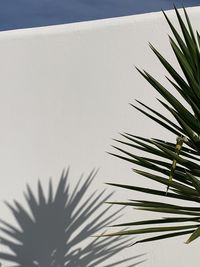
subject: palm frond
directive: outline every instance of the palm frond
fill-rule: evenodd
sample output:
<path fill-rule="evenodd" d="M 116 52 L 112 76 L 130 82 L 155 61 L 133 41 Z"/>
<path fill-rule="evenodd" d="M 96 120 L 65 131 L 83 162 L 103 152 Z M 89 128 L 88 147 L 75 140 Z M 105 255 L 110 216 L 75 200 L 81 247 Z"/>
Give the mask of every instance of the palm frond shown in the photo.
<path fill-rule="evenodd" d="M 168 214 L 172 217 L 161 218 L 143 221 L 133 222 L 126 222 L 118 225 L 114 224 L 113 227 L 128 227 L 152 225 L 152 227 L 136 229 L 129 229 L 125 231 L 119 231 L 107 235 L 110 236 L 116 236 L 160 233 L 167 232 L 163 234 L 140 239 L 136 243 L 150 242 L 184 235 L 191 235 L 185 243 L 189 243 L 196 239 L 200 236 L 200 126 L 200 110 L 199 106 L 200 98 L 200 36 L 198 32 L 194 32 L 186 10 L 183 7 L 183 17 L 175 6 L 175 13 L 180 27 L 179 31 L 175 28 L 164 11 L 163 13 L 174 37 L 169 36 L 169 40 L 171 48 L 180 67 L 182 73 L 179 73 L 163 55 L 151 44 L 149 44 L 151 49 L 165 69 L 168 73 L 166 77 L 168 81 L 179 95 L 178 99 L 174 96 L 174 92 L 170 91 L 150 74 L 147 71 L 136 68 L 138 71 L 157 92 L 161 95 L 162 99 L 157 99 L 161 104 L 174 118 L 174 122 L 168 117 L 163 115 L 158 111 L 140 101 L 136 100 L 136 104 L 131 104 L 135 109 L 170 132 L 170 133 L 183 139 L 183 146 L 180 146 L 180 150 L 177 154 L 176 148 L 177 144 L 153 138 L 151 139 L 127 133 L 122 134 L 123 139 L 114 140 L 119 144 L 125 147 L 113 146 L 118 152 L 110 154 L 140 167 L 141 169 L 134 169 L 135 172 L 147 179 L 169 187 L 169 192 L 152 188 L 147 188 L 130 185 L 107 183 L 113 186 L 144 193 L 148 196 L 149 195 L 159 196 L 163 198 L 162 202 L 142 200 L 130 200 L 126 202 L 108 202 L 111 204 L 134 207 L 136 209 L 151 212 Z M 179 201 L 186 201 L 191 205 L 171 204 L 167 201 L 173 199 Z M 140 156 L 135 152 L 130 152 L 130 148 L 140 151 Z M 171 182 L 169 178 L 173 167 L 173 176 Z M 149 156 L 141 156 L 141 152 L 143 152 Z"/>

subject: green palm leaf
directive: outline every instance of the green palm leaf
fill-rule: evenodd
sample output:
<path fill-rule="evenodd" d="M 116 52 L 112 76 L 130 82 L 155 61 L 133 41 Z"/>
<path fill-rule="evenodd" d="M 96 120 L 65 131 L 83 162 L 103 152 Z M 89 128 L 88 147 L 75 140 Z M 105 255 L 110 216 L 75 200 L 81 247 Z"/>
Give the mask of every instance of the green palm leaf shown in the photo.
<path fill-rule="evenodd" d="M 149 73 L 144 70 L 136 69 L 161 96 L 160 104 L 175 118 L 174 122 L 153 108 L 137 100 L 135 104 L 131 104 L 135 109 L 170 132 L 170 133 L 183 139 L 183 145 L 178 153 L 175 149 L 177 144 L 153 138 L 151 139 L 128 133 L 121 134 L 123 139 L 114 139 L 121 146 L 113 146 L 117 153 L 109 153 L 118 158 L 129 162 L 141 168 L 133 170 L 144 178 L 163 185 L 169 186 L 169 193 L 162 189 L 158 190 L 132 185 L 108 183 L 108 184 L 116 187 L 140 192 L 147 195 L 159 196 L 163 198 L 162 202 L 142 200 L 131 200 L 124 202 L 108 202 L 111 204 L 134 207 L 134 209 L 157 213 L 169 214 L 169 217 L 140 221 L 125 222 L 120 224 L 115 224 L 110 227 L 130 227 L 130 229 L 123 231 L 112 232 L 106 236 L 115 236 L 147 234 L 154 235 L 134 242 L 139 243 L 150 242 L 190 234 L 190 236 L 186 242 L 189 243 L 196 239 L 200 236 L 200 130 L 200 110 L 199 106 L 200 98 L 200 36 L 198 32 L 194 32 L 189 18 L 185 9 L 183 8 L 184 19 L 175 6 L 175 11 L 179 24 L 181 32 L 178 32 L 164 12 L 163 13 L 174 37 L 169 36 L 169 41 L 174 54 L 181 69 L 182 74 L 178 72 L 164 56 L 151 44 L 149 44 L 151 49 L 168 73 L 167 78 L 168 81 L 179 95 L 178 99 L 174 96 L 174 92 L 170 91 L 157 80 Z M 178 201 L 187 200 L 188 205 L 179 204 Z M 171 198 L 178 203 L 171 204 L 167 201 Z M 139 155 L 135 151 L 130 153 L 130 149 L 140 151 Z M 173 178 L 169 180 L 170 173 L 173 173 Z M 140 226 L 140 229 L 134 229 L 135 226 Z M 159 231 L 162 235 L 156 235 Z M 142 151 L 145 155 L 141 156 Z M 147 224 L 151 226 L 146 228 Z"/>

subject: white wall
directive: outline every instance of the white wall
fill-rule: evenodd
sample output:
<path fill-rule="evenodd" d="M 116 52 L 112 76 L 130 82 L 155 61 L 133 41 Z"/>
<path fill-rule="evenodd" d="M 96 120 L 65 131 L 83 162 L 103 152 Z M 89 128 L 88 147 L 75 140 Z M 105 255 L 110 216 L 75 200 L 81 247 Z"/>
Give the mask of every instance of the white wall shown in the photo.
<path fill-rule="evenodd" d="M 161 12 L 149 14 L 56 26 L 4 32 L 0 33 L 0 151 L 0 201 L 16 199 L 23 202 L 23 191 L 27 182 L 35 187 L 38 176 L 45 183 L 50 175 L 57 181 L 61 172 L 64 167 L 71 166 L 71 177 L 77 180 L 82 172 L 88 173 L 94 167 L 101 167 L 93 187 L 101 189 L 106 187 L 103 182 L 112 182 L 142 185 L 147 182 L 130 171 L 133 166 L 108 155 L 105 151 L 111 151 L 112 138 L 119 137 L 119 132 L 127 131 L 132 133 L 150 137 L 168 138 L 174 141 L 174 136 L 168 136 L 168 133 L 127 105 L 136 98 L 159 109 L 160 107 L 155 100 L 156 95 L 152 88 L 143 80 L 134 68 L 134 65 L 146 69 L 163 81 L 164 71 L 148 46 L 148 41 L 154 44 L 172 63 L 176 64 L 168 43 L 169 28 Z M 188 246 L 184 244 L 185 238 L 178 238 L 173 240 L 151 244 L 140 245 L 127 249 L 121 257 L 147 252 L 148 261 L 140 265 L 146 267 L 181 267 L 196 267 L 200 265 L 193 259 L 198 259 L 200 240 Z M 189 8 L 188 12 L 195 29 L 200 29 L 200 8 Z M 130 197 L 134 198 L 140 196 L 120 189 L 112 199 L 125 200 Z M 138 215 L 137 211 L 131 211 L 120 221 L 141 218 L 149 218 L 151 214 Z M 0 208 L 1 217 L 12 220 L 7 208 L 2 202 Z M 175 24 L 174 11 L 166 12 Z"/>

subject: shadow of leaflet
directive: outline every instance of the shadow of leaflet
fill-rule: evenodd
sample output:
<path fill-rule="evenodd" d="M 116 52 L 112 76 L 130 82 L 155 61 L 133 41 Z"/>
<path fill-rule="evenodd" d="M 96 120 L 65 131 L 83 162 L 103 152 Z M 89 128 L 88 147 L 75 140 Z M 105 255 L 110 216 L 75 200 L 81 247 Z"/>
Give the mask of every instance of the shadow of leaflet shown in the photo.
<path fill-rule="evenodd" d="M 0 252 L 0 259 L 12 262 L 17 267 L 93 267 L 102 266 L 106 267 L 119 266 L 129 267 L 139 265 L 143 260 L 135 261 L 143 255 L 130 257 L 122 261 L 115 261 L 111 264 L 103 265 L 105 261 L 113 257 L 119 252 L 130 244 L 130 239 L 117 237 L 113 238 L 95 238 L 91 236 L 98 232 L 116 220 L 120 215 L 120 209 L 114 212 L 110 212 L 110 207 L 98 212 L 102 204 L 109 199 L 112 194 L 108 194 L 104 191 L 98 192 L 90 192 L 89 188 L 96 175 L 96 171 L 92 171 L 86 179 L 80 178 L 74 189 L 70 189 L 69 179 L 68 174 L 68 170 L 62 173 L 58 184 L 55 190 L 53 190 L 52 180 L 49 179 L 47 196 L 45 196 L 44 190 L 39 180 L 36 197 L 28 184 L 25 194 L 25 198 L 29 208 L 29 214 L 16 199 L 13 204 L 6 203 L 13 214 L 19 227 L 12 225 L 2 219 L 0 229 L 7 237 L 1 237 L 1 242 L 3 246 L 9 248 L 9 252 Z M 87 244 L 83 243 L 87 240 Z"/>

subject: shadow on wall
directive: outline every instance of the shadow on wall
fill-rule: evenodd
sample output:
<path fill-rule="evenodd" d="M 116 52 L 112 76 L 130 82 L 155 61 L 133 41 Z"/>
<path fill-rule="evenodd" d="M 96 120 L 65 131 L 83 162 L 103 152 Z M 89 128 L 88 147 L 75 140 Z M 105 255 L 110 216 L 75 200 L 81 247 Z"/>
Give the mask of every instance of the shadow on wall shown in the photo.
<path fill-rule="evenodd" d="M 129 245 L 130 239 L 124 238 L 96 238 L 90 237 L 117 219 L 120 215 L 120 210 L 114 213 L 109 213 L 110 207 L 103 211 L 98 212 L 100 207 L 112 194 L 107 195 L 104 191 L 91 193 L 88 189 L 96 174 L 94 170 L 86 180 L 80 179 L 74 190 L 69 190 L 68 171 L 62 173 L 59 183 L 54 193 L 51 179 L 49 180 L 48 191 L 48 195 L 45 197 L 44 190 L 40 182 L 38 182 L 38 195 L 36 198 L 28 185 L 24 196 L 30 208 L 29 213 L 16 200 L 12 205 L 7 203 L 15 218 L 19 228 L 1 220 L 2 225 L 1 230 L 7 236 L 1 238 L 2 245 L 8 248 L 10 252 L 0 252 L 0 259 L 11 261 L 19 267 L 62 267 L 66 266 L 71 267 L 91 267 L 102 266 L 106 267 L 117 266 L 135 266 L 142 262 L 142 260 L 136 262 L 136 259 L 142 255 L 131 257 L 125 260 L 106 265 L 102 264 L 107 260 Z"/>

